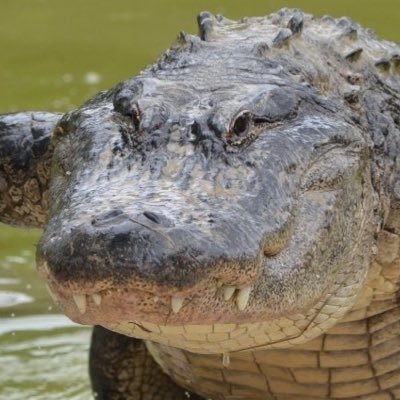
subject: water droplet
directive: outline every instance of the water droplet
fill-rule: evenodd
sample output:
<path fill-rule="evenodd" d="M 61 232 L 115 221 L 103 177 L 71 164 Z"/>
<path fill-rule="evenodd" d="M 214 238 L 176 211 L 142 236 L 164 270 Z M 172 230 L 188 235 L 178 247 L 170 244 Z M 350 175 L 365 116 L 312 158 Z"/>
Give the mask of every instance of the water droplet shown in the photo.
<path fill-rule="evenodd" d="M 222 362 L 223 366 L 227 368 L 228 366 L 229 368 L 230 362 L 230 358 L 229 354 L 224 353 L 223 355 L 222 353 Z"/>
<path fill-rule="evenodd" d="M 100 74 L 96 72 L 92 71 L 85 73 L 84 79 L 85 83 L 89 85 L 95 85 L 99 83 L 102 79 Z"/>

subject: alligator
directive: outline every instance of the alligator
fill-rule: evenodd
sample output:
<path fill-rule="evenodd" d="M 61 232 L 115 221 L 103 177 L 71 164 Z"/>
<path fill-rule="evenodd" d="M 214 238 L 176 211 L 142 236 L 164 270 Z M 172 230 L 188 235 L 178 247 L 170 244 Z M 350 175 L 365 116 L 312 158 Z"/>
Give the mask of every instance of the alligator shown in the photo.
<path fill-rule="evenodd" d="M 96 400 L 205 399 L 287 399 L 400 399 L 400 159 L 400 46 L 377 39 L 374 33 L 347 18 L 314 17 L 297 9 L 283 9 L 269 16 L 235 21 L 203 11 L 198 18 L 199 36 L 180 33 L 176 44 L 139 75 L 95 96 L 81 107 L 65 114 L 26 112 L 0 116 L 0 221 L 10 225 L 45 228 L 37 249 L 37 266 L 55 302 L 68 317 L 81 324 L 94 325 L 90 354 L 90 375 Z"/>

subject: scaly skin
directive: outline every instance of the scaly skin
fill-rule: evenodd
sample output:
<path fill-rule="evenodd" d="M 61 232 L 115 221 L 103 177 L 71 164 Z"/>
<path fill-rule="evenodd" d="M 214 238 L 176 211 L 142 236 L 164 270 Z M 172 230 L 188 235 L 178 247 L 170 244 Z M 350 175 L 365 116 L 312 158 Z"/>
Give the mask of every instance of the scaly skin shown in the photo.
<path fill-rule="evenodd" d="M 90 372 L 97 399 L 101 400 L 114 399 L 112 400 L 138 399 L 143 398 L 155 400 L 172 400 L 201 399 L 197 396 L 192 394 L 176 384 L 165 374 L 161 370 L 147 350 L 143 341 L 114 333 L 96 325 L 93 332 L 90 356 Z"/>
<path fill-rule="evenodd" d="M 37 162 L 52 158 L 49 206 L 44 234 L 38 247 L 38 268 L 63 312 L 79 323 L 101 325 L 94 331 L 91 355 L 91 373 L 94 392 L 103 400 L 175 398 L 198 395 L 214 399 L 400 399 L 400 361 L 397 350 L 400 339 L 398 298 L 400 210 L 399 160 L 400 140 L 400 49 L 395 44 L 377 40 L 371 32 L 344 18 L 337 20 L 327 17 L 317 20 L 296 10 L 284 10 L 264 18 L 251 18 L 236 22 L 204 13 L 199 16 L 200 38 L 182 34 L 177 45 L 141 74 L 97 96 L 80 108 L 64 115 L 56 125 L 49 150 Z M 19 223 L 9 199 L 2 221 Z M 13 167 L 3 179 L 13 179 Z"/>
<path fill-rule="evenodd" d="M 148 342 L 147 346 L 157 361 L 174 380 L 189 390 L 195 390 L 206 397 L 217 400 L 224 399 L 299 399 L 303 400 L 318 399 L 400 399 L 400 355 L 399 348 L 400 308 L 398 302 L 398 295 L 400 275 L 400 239 L 398 234 L 400 225 L 396 223 L 396 234 L 391 230 L 382 230 L 378 240 L 378 253 L 375 260 L 371 266 L 365 284 L 352 309 L 341 321 L 322 335 L 304 344 L 287 349 L 279 349 L 230 353 L 228 364 L 223 365 L 222 355 L 198 355 L 184 350 Z M 399 221 L 400 213 L 396 209 L 388 218 Z M 283 333 L 288 326 L 286 321 L 278 333 Z"/>
<path fill-rule="evenodd" d="M 0 222 L 13 225 L 27 227 L 40 227 L 44 225 L 48 210 L 48 205 L 49 190 L 48 190 L 52 152 L 49 148 L 50 136 L 61 115 L 41 112 L 26 112 L 0 116 Z"/>

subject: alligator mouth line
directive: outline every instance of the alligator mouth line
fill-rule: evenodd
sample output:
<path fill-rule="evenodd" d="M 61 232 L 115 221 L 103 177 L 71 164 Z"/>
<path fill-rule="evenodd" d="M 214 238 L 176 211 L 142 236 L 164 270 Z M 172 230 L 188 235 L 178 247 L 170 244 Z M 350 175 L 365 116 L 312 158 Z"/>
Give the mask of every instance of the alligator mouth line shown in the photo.
<path fill-rule="evenodd" d="M 248 304 L 253 287 L 249 286 L 241 288 L 235 286 L 225 285 L 220 288 L 223 292 L 223 297 L 226 302 L 233 298 L 239 311 L 244 311 Z M 100 291 L 99 293 L 88 294 L 74 293 L 72 295 L 72 299 L 81 314 L 85 314 L 88 307 L 87 306 L 91 300 L 95 306 L 101 306 L 103 296 Z M 171 311 L 177 315 L 185 303 L 186 297 L 176 296 L 170 296 L 170 301 Z M 49 284 L 46 284 L 49 293 L 54 301 L 57 301 L 57 297 L 54 293 Z M 158 296 L 154 296 L 154 302 L 158 301 Z"/>
<path fill-rule="evenodd" d="M 56 303 L 60 303 L 60 300 L 68 302 L 74 305 L 75 309 L 83 316 L 90 310 L 100 309 L 104 302 L 104 299 L 114 295 L 121 296 L 121 289 L 108 289 L 97 292 L 86 293 L 82 291 L 67 290 L 50 281 L 46 284 L 49 294 Z M 220 282 L 214 286 L 215 292 L 217 296 L 227 302 L 233 303 L 238 311 L 245 311 L 249 304 L 254 286 L 252 285 L 241 287 L 233 285 L 225 285 Z M 168 315 L 178 315 L 183 308 L 191 304 L 199 289 L 190 291 L 188 295 L 179 294 L 177 295 L 158 296 L 157 294 L 143 291 L 135 291 L 141 295 L 145 296 L 155 304 L 159 303 L 164 305 L 168 305 Z"/>

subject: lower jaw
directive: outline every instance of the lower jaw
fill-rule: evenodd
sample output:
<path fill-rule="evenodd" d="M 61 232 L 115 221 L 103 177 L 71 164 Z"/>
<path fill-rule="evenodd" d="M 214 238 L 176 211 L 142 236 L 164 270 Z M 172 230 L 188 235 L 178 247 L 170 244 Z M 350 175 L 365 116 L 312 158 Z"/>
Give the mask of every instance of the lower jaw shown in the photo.
<path fill-rule="evenodd" d="M 253 315 L 251 319 L 247 318 L 240 320 L 237 316 L 229 321 L 229 316 L 225 315 L 223 320 L 216 312 L 209 313 L 213 316 L 205 319 L 203 314 L 195 318 L 183 318 L 179 319 L 161 318 L 159 313 L 141 313 L 131 317 L 125 310 L 120 310 L 115 303 L 108 309 L 93 310 L 94 304 L 90 305 L 86 313 L 77 312 L 76 305 L 69 302 L 60 304 L 65 314 L 78 323 L 92 325 L 101 325 L 110 330 L 124 335 L 162 344 L 200 354 L 227 354 L 240 351 L 287 348 L 303 344 L 320 335 L 338 322 L 348 310 L 354 301 L 350 298 L 346 299 L 340 304 L 331 295 L 321 299 L 305 313 L 291 313 L 284 317 L 275 318 L 266 316 L 262 318 Z M 330 302 L 331 298 L 336 301 L 335 307 Z"/>
<path fill-rule="evenodd" d="M 133 320 L 122 319 L 115 323 L 100 323 L 107 329 L 129 336 L 201 354 L 227 354 L 240 351 L 288 348 L 306 343 L 325 332 L 340 321 L 354 303 L 357 291 L 355 287 L 352 296 L 342 297 L 348 288 L 346 287 L 332 294 L 327 294 L 321 298 L 305 312 L 289 313 L 284 317 L 269 318 L 267 317 L 242 321 L 236 319 L 234 323 L 227 323 L 223 321 L 210 322 L 202 320 L 198 325 L 188 318 L 188 323 L 170 322 L 162 324 L 151 322 L 146 317 Z"/>
<path fill-rule="evenodd" d="M 139 306 L 125 297 L 119 299 L 113 298 L 113 302 L 107 302 L 105 297 L 99 305 L 89 294 L 85 309 L 78 310 L 76 302 L 72 301 L 70 292 L 50 291 L 54 299 L 60 306 L 65 314 L 78 323 L 89 325 L 100 325 L 112 331 L 125 335 L 174 347 L 201 354 L 227 353 L 255 349 L 278 348 L 286 348 L 304 343 L 321 333 L 320 329 L 315 335 L 309 331 L 310 323 L 318 313 L 322 304 L 317 304 L 305 313 L 293 313 L 285 317 L 276 318 L 251 314 L 251 312 L 245 313 L 240 318 L 237 314 L 236 306 L 233 304 L 229 313 L 226 309 L 226 302 L 215 304 L 213 312 L 195 314 L 195 311 L 189 314 L 184 312 L 176 314 L 165 311 L 169 306 L 160 299 L 155 310 L 144 310 L 140 313 L 136 312 L 130 317 L 130 310 L 141 310 Z M 195 306 L 187 308 L 197 310 Z M 160 312 L 160 307 L 165 313 Z"/>
<path fill-rule="evenodd" d="M 84 307 L 80 309 L 70 290 L 58 286 L 53 283 L 51 293 L 66 315 L 78 323 L 92 325 L 101 325 L 110 330 L 129 336 L 203 354 L 227 353 L 239 351 L 272 348 L 286 348 L 302 344 L 321 334 L 339 321 L 352 305 L 358 289 L 354 287 L 352 295 L 347 294 L 347 285 L 343 294 L 340 284 L 333 293 L 321 297 L 306 311 L 286 310 L 284 317 L 251 312 L 251 308 L 239 312 L 233 296 L 230 303 L 214 290 L 204 291 L 201 296 L 187 300 L 182 309 L 175 313 L 171 309 L 171 298 L 167 296 L 158 298 L 155 302 L 137 292 L 105 291 L 100 303 L 96 305 L 96 297 L 92 294 L 85 295 Z"/>
<path fill-rule="evenodd" d="M 297 314 L 292 316 L 272 320 L 253 323 L 228 324 L 222 323 L 206 324 L 160 325 L 142 321 L 128 321 L 111 324 L 102 324 L 105 328 L 124 335 L 150 341 L 196 353 L 207 354 L 227 354 L 233 352 L 249 350 L 273 348 L 287 348 L 307 342 L 319 334 L 320 330 L 314 334 L 308 331 L 310 320 L 305 315 Z"/>

